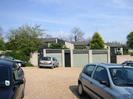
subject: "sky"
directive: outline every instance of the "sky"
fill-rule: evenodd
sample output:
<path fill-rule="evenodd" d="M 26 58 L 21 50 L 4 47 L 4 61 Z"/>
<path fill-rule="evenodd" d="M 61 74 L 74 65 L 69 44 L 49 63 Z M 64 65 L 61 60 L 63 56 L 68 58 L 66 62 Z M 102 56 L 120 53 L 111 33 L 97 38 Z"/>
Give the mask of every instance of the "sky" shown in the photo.
<path fill-rule="evenodd" d="M 94 33 L 95 32 L 99 32 L 103 38 L 106 42 L 111 41 L 113 41 L 126 42 L 126 38 L 129 33 L 133 31 L 133 0 L 0 0 L 0 27 L 2 27 L 5 32 L 3 33 L 7 33 L 10 29 L 14 29 L 20 26 L 28 24 L 29 25 L 34 25 L 36 24 L 41 26 L 41 28 L 46 30 L 46 33 L 55 37 L 65 37 L 71 34 L 71 31 L 73 27 L 78 27 L 85 33 L 84 37 L 87 38 L 91 38 Z"/>

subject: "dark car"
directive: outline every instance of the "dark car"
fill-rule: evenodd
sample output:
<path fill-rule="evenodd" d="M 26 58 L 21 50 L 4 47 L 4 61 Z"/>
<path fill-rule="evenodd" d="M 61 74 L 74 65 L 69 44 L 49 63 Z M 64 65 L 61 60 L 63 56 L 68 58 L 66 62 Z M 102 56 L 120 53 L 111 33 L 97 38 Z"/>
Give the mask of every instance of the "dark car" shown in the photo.
<path fill-rule="evenodd" d="M 133 67 L 133 61 L 126 61 L 122 63 L 122 65 L 131 66 Z"/>
<path fill-rule="evenodd" d="M 10 56 L 2 55 L 1 54 L 0 59 L 11 60 L 15 62 L 20 66 L 23 67 L 25 67 L 26 62 L 25 62 L 21 60 L 16 59 Z"/>
<path fill-rule="evenodd" d="M 15 62 L 8 60 L 0 59 L 0 99 L 22 99 L 24 96 L 25 82 L 26 82 L 25 80 L 24 73 L 21 67 L 16 64 Z"/>

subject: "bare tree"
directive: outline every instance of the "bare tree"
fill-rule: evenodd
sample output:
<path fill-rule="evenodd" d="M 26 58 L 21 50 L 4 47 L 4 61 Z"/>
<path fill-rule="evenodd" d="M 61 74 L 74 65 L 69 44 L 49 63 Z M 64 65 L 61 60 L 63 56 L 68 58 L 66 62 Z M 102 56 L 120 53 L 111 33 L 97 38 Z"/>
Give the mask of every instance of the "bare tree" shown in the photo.
<path fill-rule="evenodd" d="M 69 36 L 69 40 L 75 42 L 83 41 L 84 39 L 83 35 L 84 37 L 84 34 L 81 30 L 80 28 L 76 27 L 75 26 L 72 30 L 72 34 Z"/>
<path fill-rule="evenodd" d="M 44 34 L 46 35 L 43 37 L 48 38 L 52 38 L 52 35 L 48 34 Z"/>

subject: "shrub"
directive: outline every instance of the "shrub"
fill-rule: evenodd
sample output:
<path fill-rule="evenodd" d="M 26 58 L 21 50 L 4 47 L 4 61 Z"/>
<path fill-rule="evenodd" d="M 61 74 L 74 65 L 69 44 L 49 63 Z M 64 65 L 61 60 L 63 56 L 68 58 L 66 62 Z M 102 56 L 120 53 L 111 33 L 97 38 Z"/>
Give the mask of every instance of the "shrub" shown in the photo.
<path fill-rule="evenodd" d="M 10 56 L 16 59 L 17 59 L 28 62 L 30 58 L 30 57 L 26 55 L 21 51 L 14 51 L 10 52 L 6 52 L 5 54 L 6 56 Z"/>
<path fill-rule="evenodd" d="M 33 67 L 33 65 L 29 62 L 28 62 L 24 65 L 27 67 Z"/>

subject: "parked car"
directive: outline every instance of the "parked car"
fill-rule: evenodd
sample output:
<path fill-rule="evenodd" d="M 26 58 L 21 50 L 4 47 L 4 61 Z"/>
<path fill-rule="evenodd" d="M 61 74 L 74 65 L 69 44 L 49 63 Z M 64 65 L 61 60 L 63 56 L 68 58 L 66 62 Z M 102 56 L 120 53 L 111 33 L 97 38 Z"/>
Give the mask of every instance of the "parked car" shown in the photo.
<path fill-rule="evenodd" d="M 26 79 L 25 81 L 24 73 L 21 67 L 17 64 L 14 62 L 9 60 L 1 59 L 0 60 L 0 99 L 20 99 L 24 98 L 24 93 L 25 85 Z"/>
<path fill-rule="evenodd" d="M 122 63 L 122 65 L 131 66 L 133 67 L 133 61 L 126 61 Z"/>
<path fill-rule="evenodd" d="M 78 92 L 81 97 L 85 93 L 90 94 L 88 95 L 95 99 L 133 99 L 133 67 L 120 65 L 114 64 L 89 64 L 85 66 L 79 77 L 78 82 Z"/>
<path fill-rule="evenodd" d="M 40 58 L 39 63 L 39 67 L 48 67 L 52 68 L 60 66 L 59 65 L 59 63 L 55 57 L 49 57 L 48 56 Z"/>
<path fill-rule="evenodd" d="M 25 62 L 21 60 L 16 59 L 10 56 L 1 55 L 0 57 L 1 59 L 12 60 L 18 64 L 19 66 L 24 67 L 25 67 L 26 62 Z"/>

